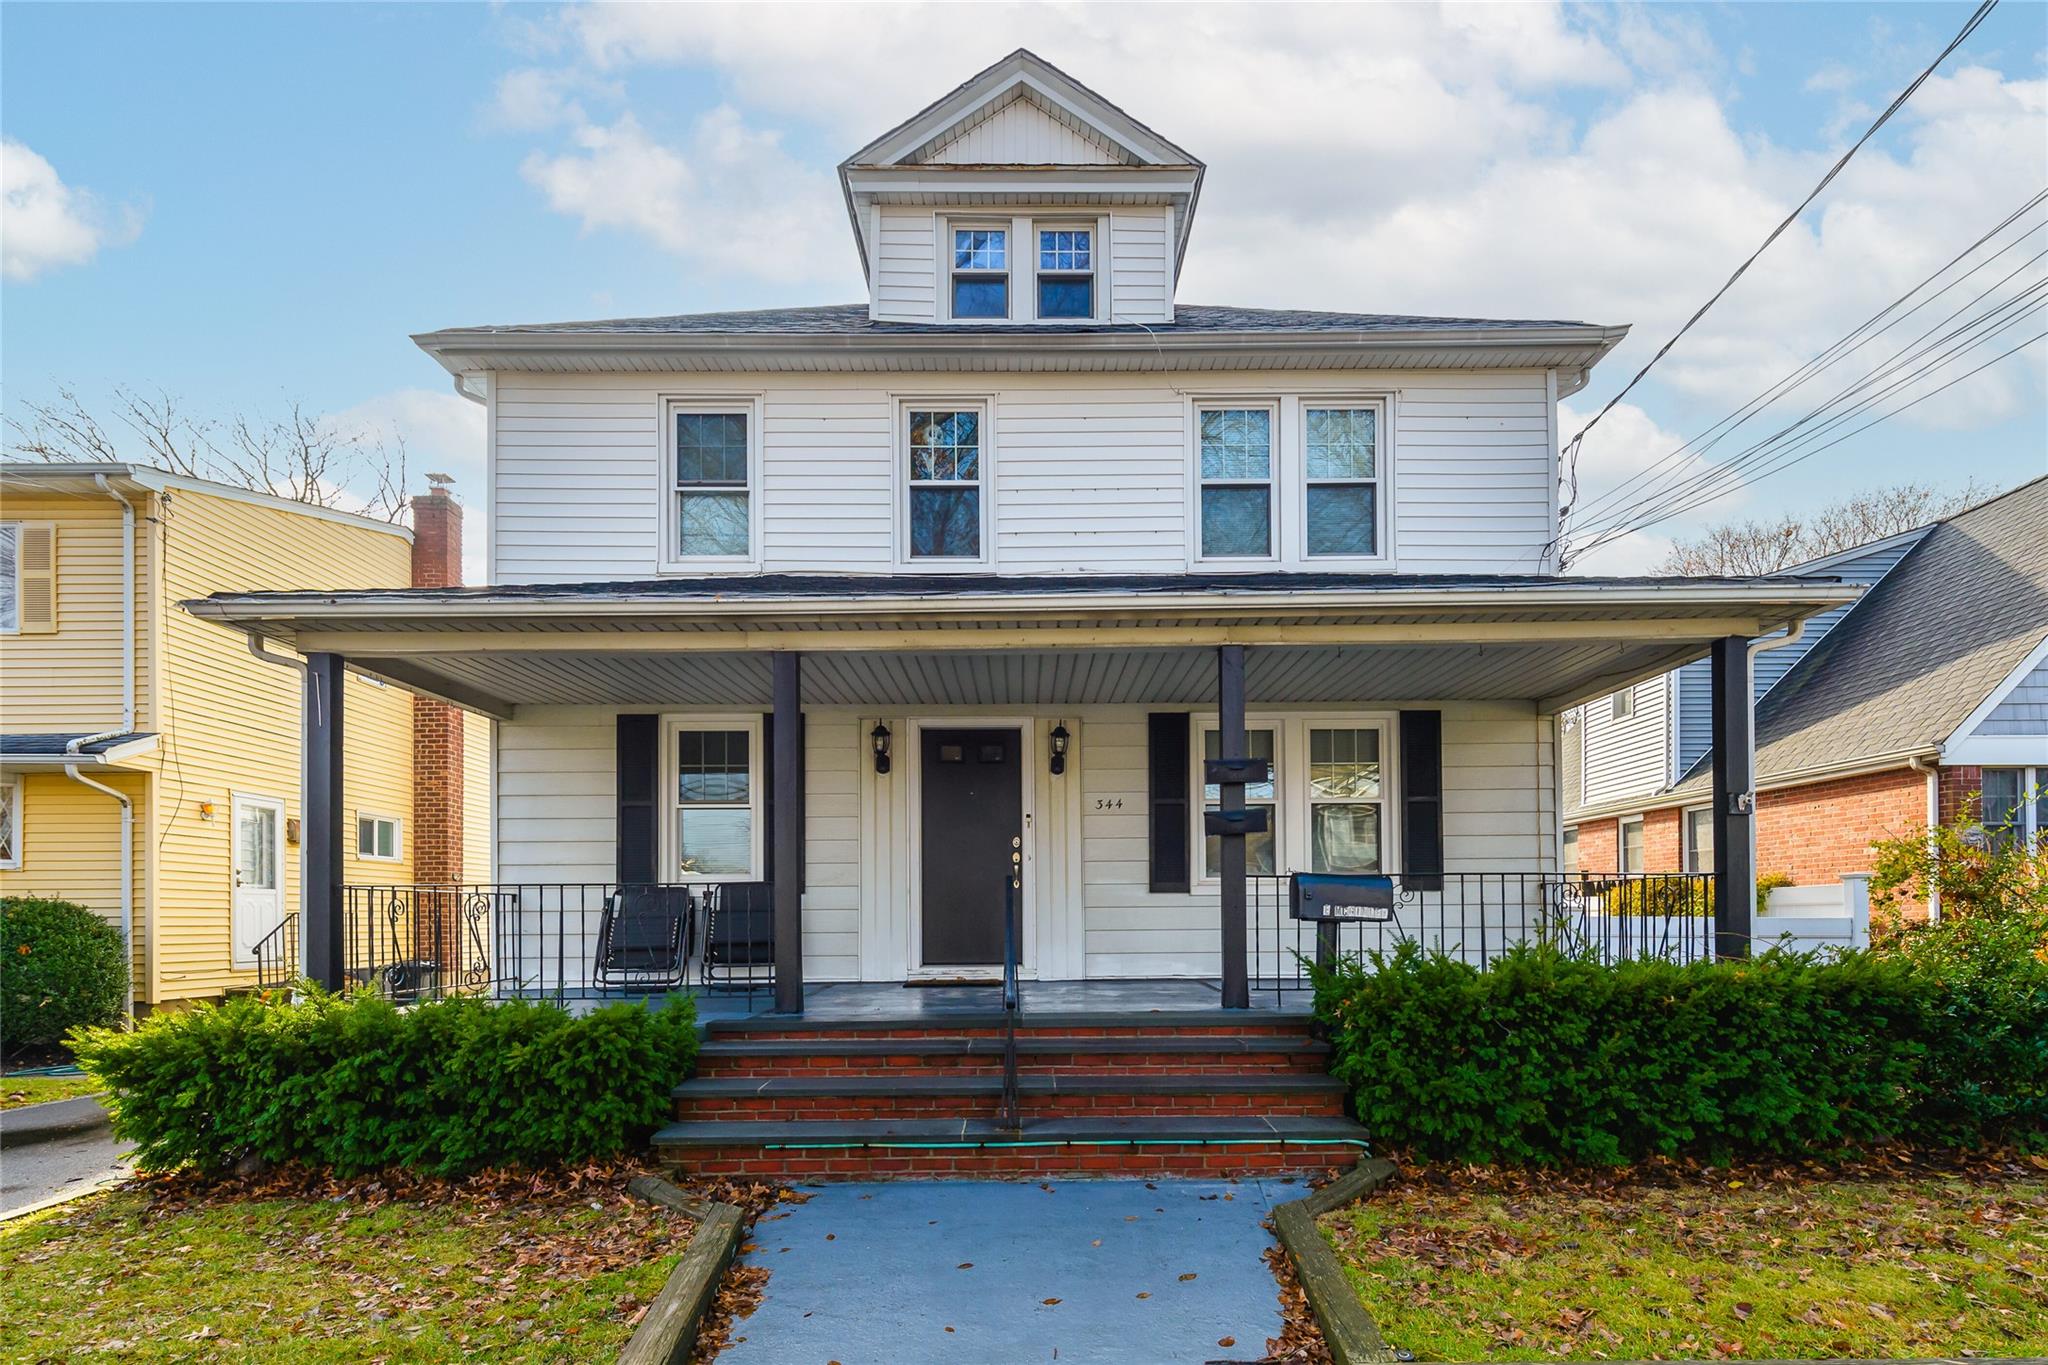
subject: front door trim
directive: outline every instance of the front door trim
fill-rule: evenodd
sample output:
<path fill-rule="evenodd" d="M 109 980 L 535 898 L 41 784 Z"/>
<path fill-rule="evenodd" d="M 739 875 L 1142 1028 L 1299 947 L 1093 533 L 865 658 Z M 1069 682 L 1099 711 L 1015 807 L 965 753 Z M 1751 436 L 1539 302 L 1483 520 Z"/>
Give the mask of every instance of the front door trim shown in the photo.
<path fill-rule="evenodd" d="M 228 870 L 230 918 L 230 965 L 232 970 L 249 971 L 257 966 L 253 949 L 256 942 L 276 927 L 289 912 L 285 836 L 287 806 L 283 798 L 249 792 L 230 791 Z M 262 931 L 249 939 L 246 949 L 242 941 L 245 919 L 242 909 L 242 889 L 239 883 L 241 822 L 244 811 L 259 809 L 269 812 L 272 818 L 275 889 L 275 909 Z M 295 971 L 304 969 L 301 963 L 295 965 Z"/>
<path fill-rule="evenodd" d="M 1019 892 L 1019 916 L 1022 932 L 1020 977 L 1035 979 L 1037 918 L 1033 911 L 1035 845 L 1033 792 L 1039 758 L 1037 738 L 1038 718 L 1031 716 L 956 713 L 909 717 L 907 742 L 895 749 L 901 760 L 896 769 L 907 777 L 908 885 L 907 942 L 904 946 L 908 980 L 957 980 L 964 974 L 957 966 L 926 967 L 923 962 L 923 740 L 926 729 L 1015 729 L 1019 736 L 1019 775 L 1022 818 L 1023 884 Z M 990 980 L 999 980 L 1000 964 L 996 964 L 997 973 Z"/>

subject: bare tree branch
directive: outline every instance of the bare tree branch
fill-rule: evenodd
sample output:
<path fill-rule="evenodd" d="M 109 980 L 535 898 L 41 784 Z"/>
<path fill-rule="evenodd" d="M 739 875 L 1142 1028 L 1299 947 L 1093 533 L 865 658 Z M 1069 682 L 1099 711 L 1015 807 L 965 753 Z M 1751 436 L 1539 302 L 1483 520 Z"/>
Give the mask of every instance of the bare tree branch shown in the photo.
<path fill-rule="evenodd" d="M 1662 573 L 1692 576 L 1747 576 L 1775 572 L 1799 563 L 1866 544 L 1946 517 L 1989 496 L 1974 480 L 1960 489 L 1945 492 L 1927 485 L 1905 484 L 1866 491 L 1833 503 L 1804 519 L 1785 513 L 1774 521 L 1727 522 L 1711 526 L 1696 539 L 1674 543 L 1657 570 Z"/>

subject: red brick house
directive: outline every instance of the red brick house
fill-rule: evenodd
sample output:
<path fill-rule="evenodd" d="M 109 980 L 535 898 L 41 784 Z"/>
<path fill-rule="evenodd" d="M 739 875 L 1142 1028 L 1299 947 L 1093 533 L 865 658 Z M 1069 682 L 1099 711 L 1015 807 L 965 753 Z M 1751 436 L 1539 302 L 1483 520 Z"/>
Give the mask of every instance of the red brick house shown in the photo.
<path fill-rule="evenodd" d="M 2048 479 L 2041 478 L 1931 525 L 1788 570 L 1791 574 L 1841 578 L 1867 586 L 1859 602 L 1813 618 L 1795 638 L 1777 646 L 1766 636 L 1752 651 L 1756 738 L 1756 866 L 1760 877 L 1781 874 L 1802 888 L 1825 886 L 1869 869 L 1872 841 L 1950 818 L 1980 799 L 1985 824 L 1998 837 L 2037 839 L 2048 833 Z M 1576 709 L 1560 719 L 1566 863 L 1588 871 L 1690 871 L 1712 865 L 1708 720 L 1704 689 L 1689 665 Z"/>

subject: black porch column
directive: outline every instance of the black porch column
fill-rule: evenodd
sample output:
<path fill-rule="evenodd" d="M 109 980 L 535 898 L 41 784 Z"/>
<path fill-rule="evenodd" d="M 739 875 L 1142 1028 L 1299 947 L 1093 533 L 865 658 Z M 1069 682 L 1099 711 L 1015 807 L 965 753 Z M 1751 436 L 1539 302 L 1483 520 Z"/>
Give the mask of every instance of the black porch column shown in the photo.
<path fill-rule="evenodd" d="M 335 653 L 310 653 L 305 658 L 303 709 L 303 875 L 301 925 L 306 976 L 331 991 L 343 987 L 345 970 L 343 892 L 344 859 L 343 658 Z"/>
<path fill-rule="evenodd" d="M 776 808 L 773 822 L 770 877 L 773 889 L 773 939 L 775 1002 L 778 1013 L 802 1013 L 804 1000 L 803 948 L 801 936 L 802 852 L 805 829 L 800 654 L 789 650 L 772 654 L 773 741 L 771 758 Z"/>
<path fill-rule="evenodd" d="M 1754 746 L 1752 689 L 1748 640 L 1740 636 L 1720 638 L 1712 645 L 1713 825 L 1715 888 L 1715 948 L 1717 957 L 1729 958 L 1749 956 L 1755 897 L 1754 842 Z"/>
<path fill-rule="evenodd" d="M 1250 1004 L 1247 964 L 1247 891 L 1244 834 L 1241 828 L 1220 834 L 1222 1006 L 1227 1009 L 1248 1009 Z M 1219 759 L 1228 760 L 1246 758 L 1244 646 L 1226 645 L 1218 648 Z M 1219 808 L 1226 816 L 1245 811 L 1244 782 L 1223 781 L 1219 785 Z"/>

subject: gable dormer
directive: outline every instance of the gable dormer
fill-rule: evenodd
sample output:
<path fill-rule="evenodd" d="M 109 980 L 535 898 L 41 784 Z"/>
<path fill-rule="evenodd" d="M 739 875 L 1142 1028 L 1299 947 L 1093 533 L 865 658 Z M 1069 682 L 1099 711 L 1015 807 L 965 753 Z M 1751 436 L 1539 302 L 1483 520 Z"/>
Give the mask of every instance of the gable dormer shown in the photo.
<path fill-rule="evenodd" d="M 840 176 L 870 292 L 870 316 L 878 321 L 968 326 L 1085 326 L 1089 324 L 1172 322 L 1175 287 L 1205 167 L 1192 156 L 1032 53 L 1019 49 L 842 162 Z"/>

